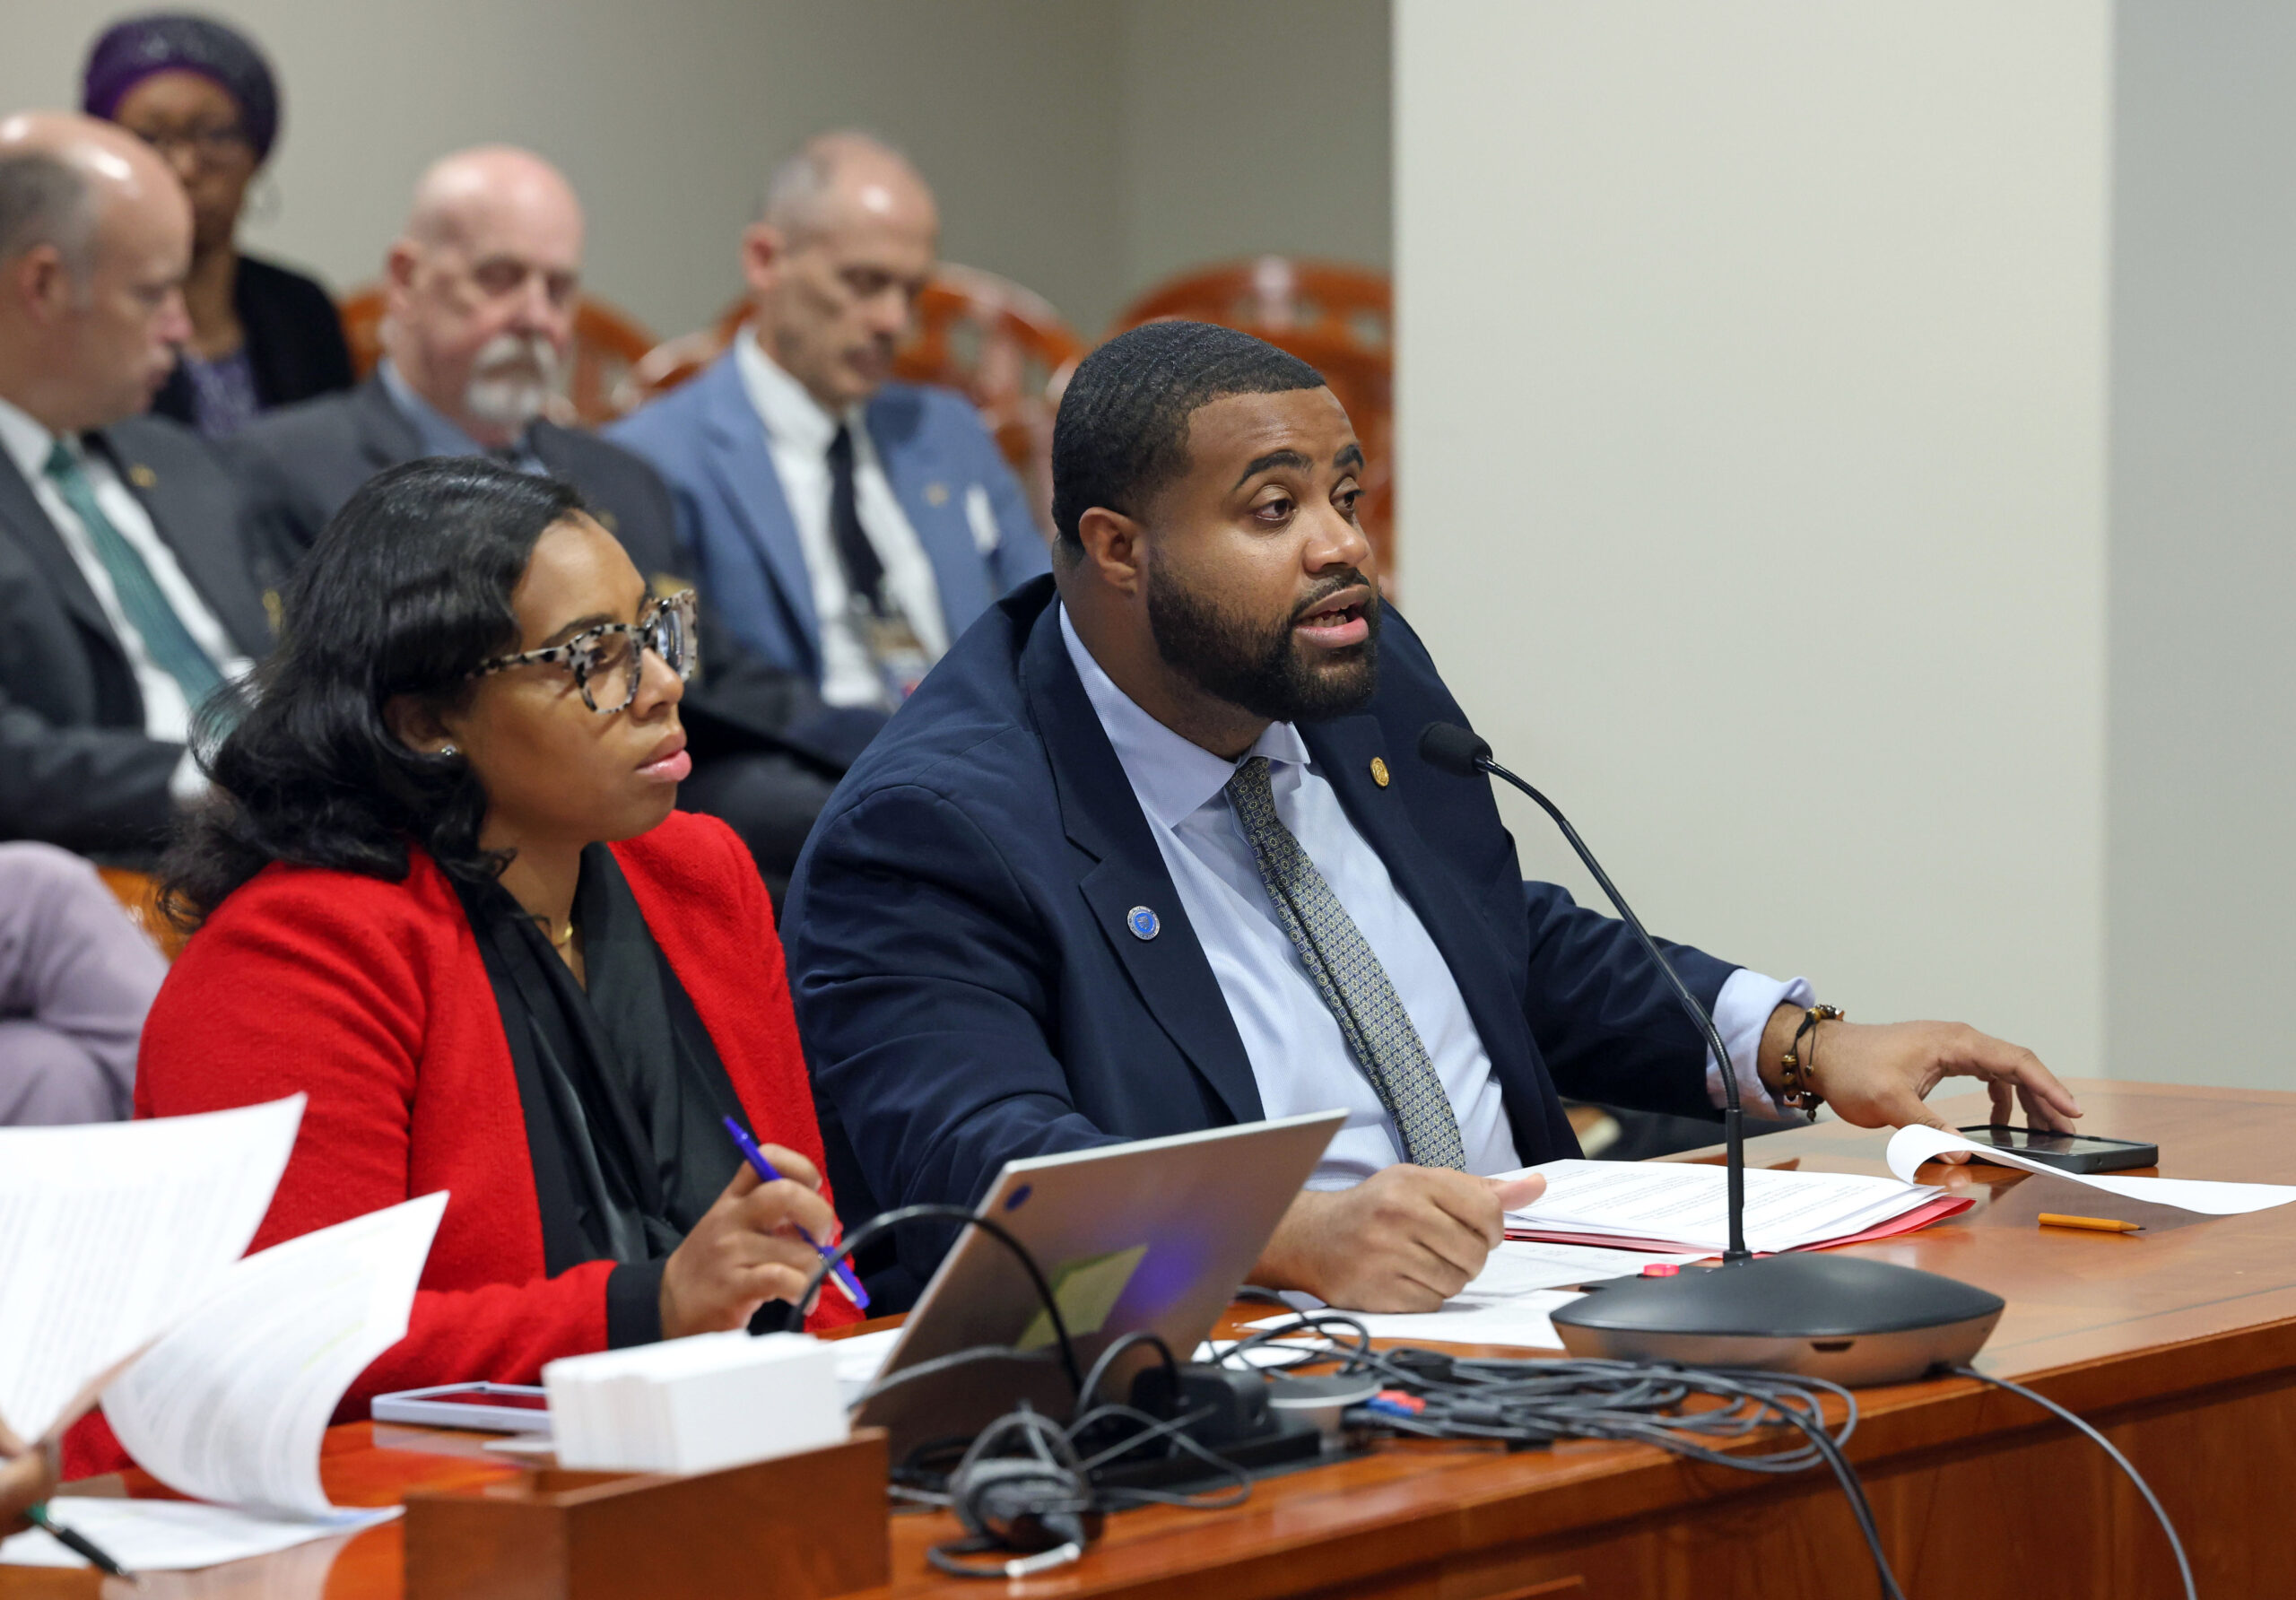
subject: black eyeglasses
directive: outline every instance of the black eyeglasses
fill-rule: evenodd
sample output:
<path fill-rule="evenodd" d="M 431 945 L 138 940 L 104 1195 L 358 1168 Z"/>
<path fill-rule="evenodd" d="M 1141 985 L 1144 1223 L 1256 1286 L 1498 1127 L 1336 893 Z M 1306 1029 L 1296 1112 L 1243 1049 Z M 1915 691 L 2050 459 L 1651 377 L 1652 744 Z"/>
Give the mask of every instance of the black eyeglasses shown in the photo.
<path fill-rule="evenodd" d="M 469 675 L 474 678 L 527 664 L 559 664 L 570 672 L 587 708 L 595 713 L 614 713 L 625 708 L 635 696 L 642 675 L 644 654 L 651 649 L 683 681 L 691 680 L 698 662 L 695 594 L 690 589 L 655 602 L 637 623 L 606 623 L 581 631 L 560 645 L 487 660 Z"/>
<path fill-rule="evenodd" d="M 252 143 L 240 123 L 223 125 L 196 125 L 180 127 L 129 128 L 130 132 L 166 157 L 178 148 L 189 148 L 204 162 L 218 161 L 252 150 Z"/>

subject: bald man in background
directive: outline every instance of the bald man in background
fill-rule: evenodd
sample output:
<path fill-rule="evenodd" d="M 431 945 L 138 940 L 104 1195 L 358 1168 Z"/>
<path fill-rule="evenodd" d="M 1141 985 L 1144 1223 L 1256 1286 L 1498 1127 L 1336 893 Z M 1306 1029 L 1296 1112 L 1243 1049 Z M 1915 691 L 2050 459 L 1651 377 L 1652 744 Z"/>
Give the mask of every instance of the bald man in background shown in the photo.
<path fill-rule="evenodd" d="M 635 556 L 648 552 L 640 570 L 675 570 L 672 510 L 658 478 L 628 452 L 550 421 L 545 413 L 571 345 L 584 242 L 584 213 L 565 178 L 541 158 L 509 147 L 483 147 L 444 157 L 420 178 L 405 225 L 387 253 L 383 361 L 362 386 L 276 412 L 243 434 L 232 448 L 260 491 L 276 557 L 291 565 L 357 487 L 382 468 L 422 457 L 486 455 L 533 472 L 560 476 L 579 487 Z"/>
<path fill-rule="evenodd" d="M 582 208 L 565 178 L 538 155 L 492 145 L 445 156 L 420 178 L 405 226 L 387 254 L 383 361 L 361 387 L 269 413 L 229 446 L 257 500 L 266 551 L 282 570 L 291 568 L 351 494 L 380 469 L 419 457 L 482 456 L 574 484 L 660 595 L 692 587 L 691 567 L 679 548 L 670 496 L 657 474 L 635 454 L 546 415 L 572 343 L 585 234 Z M 702 675 L 688 687 L 683 709 L 696 770 L 681 791 L 681 805 L 720 816 L 744 836 L 777 900 L 813 819 L 865 735 L 824 707 L 807 676 L 774 667 L 734 646 L 702 586 Z"/>
<path fill-rule="evenodd" d="M 204 440 L 172 422 L 143 416 L 191 331 L 180 291 L 192 251 L 192 211 L 178 179 L 153 151 L 118 127 L 78 117 L 33 112 L 0 120 L 0 839 L 33 839 L 140 864 L 156 852 L 175 809 L 204 795 L 205 783 L 188 752 L 195 711 L 269 646 L 265 607 L 240 535 L 248 511 L 237 484 Z"/>
<path fill-rule="evenodd" d="M 955 392 L 891 381 L 893 361 L 938 253 L 938 214 L 929 189 L 901 155 L 861 135 L 831 133 L 813 138 L 770 179 L 760 217 L 743 235 L 743 263 L 753 314 L 731 349 L 700 377 L 605 430 L 653 462 L 675 491 L 681 534 L 727 626 L 762 657 L 810 677 L 831 705 L 880 717 L 895 709 L 959 634 L 1009 589 L 1049 570 L 1048 552 L 1019 486 L 970 403 Z"/>

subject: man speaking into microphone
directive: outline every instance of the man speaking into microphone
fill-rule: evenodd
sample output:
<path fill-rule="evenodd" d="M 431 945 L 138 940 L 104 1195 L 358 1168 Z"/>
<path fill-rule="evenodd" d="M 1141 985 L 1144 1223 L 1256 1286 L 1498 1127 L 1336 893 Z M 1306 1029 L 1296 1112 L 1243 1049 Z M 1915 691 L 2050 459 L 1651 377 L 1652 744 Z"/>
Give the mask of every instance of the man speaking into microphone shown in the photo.
<path fill-rule="evenodd" d="M 1418 637 L 1378 599 L 1370 546 L 1354 515 L 1364 457 L 1344 411 L 1313 368 L 1247 335 L 1203 324 L 1155 323 L 1119 335 L 1083 361 L 1062 400 L 1054 440 L 1055 574 L 1019 588 L 961 638 L 839 785 L 797 866 L 782 927 L 838 1197 L 849 1220 L 920 1201 L 972 1204 L 1007 1159 L 1341 1107 L 1349 1119 L 1257 1264 L 1252 1281 L 1364 1310 L 1431 1310 L 1473 1279 L 1538 1179 L 1501 1187 L 1483 1176 L 1579 1152 L 1557 1095 L 1714 1117 L 1728 1070 L 1756 1112 L 1789 1117 L 1784 1096 L 1814 1093 L 1857 1126 L 1939 1124 L 1922 1097 L 1948 1074 L 1987 1079 L 2002 1121 L 2017 1098 L 2035 1126 L 2067 1127 L 2077 1104 L 2032 1053 L 1958 1024 L 1813 1022 L 1813 994 L 1677 944 L 1670 959 L 1717 1025 L 1732 1059 L 1717 1064 L 1631 929 L 1523 876 L 1487 784 L 1437 770 L 1417 751 L 1426 724 L 1465 721 Z M 921 1285 L 941 1241 L 915 1239 L 899 1265 Z"/>

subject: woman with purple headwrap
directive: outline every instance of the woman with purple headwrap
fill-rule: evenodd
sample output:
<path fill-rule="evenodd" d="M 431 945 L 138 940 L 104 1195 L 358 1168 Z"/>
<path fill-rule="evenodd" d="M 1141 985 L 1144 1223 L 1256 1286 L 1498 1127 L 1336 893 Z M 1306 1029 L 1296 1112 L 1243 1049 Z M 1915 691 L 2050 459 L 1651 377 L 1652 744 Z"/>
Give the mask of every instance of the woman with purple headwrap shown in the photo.
<path fill-rule="evenodd" d="M 195 210 L 194 255 L 184 292 L 194 332 L 178 367 L 152 408 L 218 439 L 235 431 L 265 410 L 352 385 L 351 361 L 334 303 L 323 287 L 308 277 L 239 252 L 234 239 L 248 189 L 271 152 L 279 126 L 279 93 L 268 65 L 250 40 L 222 23 L 190 13 L 165 13 L 123 19 L 100 35 L 85 65 L 82 102 L 87 114 L 114 121 L 158 149 L 180 178 Z"/>

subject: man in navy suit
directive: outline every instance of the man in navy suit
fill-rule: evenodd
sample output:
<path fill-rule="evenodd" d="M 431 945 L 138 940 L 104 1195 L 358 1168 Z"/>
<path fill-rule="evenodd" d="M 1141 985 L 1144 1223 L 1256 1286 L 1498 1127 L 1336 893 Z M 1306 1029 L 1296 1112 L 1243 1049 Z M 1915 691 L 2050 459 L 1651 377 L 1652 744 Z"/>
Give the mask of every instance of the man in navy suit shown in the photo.
<path fill-rule="evenodd" d="M 850 1216 L 922 1200 L 971 1204 L 1008 1158 L 1340 1107 L 1350 1117 L 1257 1264 L 1254 1281 L 1364 1309 L 1431 1309 L 1473 1278 L 1500 1236 L 1502 1210 L 1537 1193 L 1537 1178 L 1495 1184 L 1488 1176 L 1578 1152 L 1556 1089 L 1592 1100 L 1713 1117 L 1726 1069 L 1777 1116 L 1787 1048 L 1814 1057 L 1816 1089 L 1852 1124 L 1935 1123 L 1920 1099 L 1944 1074 L 1976 1074 L 2044 1126 L 2079 1114 L 2072 1097 L 2031 1053 L 1956 1024 L 1814 1025 L 1806 982 L 1781 983 L 1677 945 L 1671 959 L 1722 1030 L 1732 1060 L 1715 1064 L 1627 928 L 1522 875 L 1487 786 L 1436 770 L 1416 751 L 1428 721 L 1465 721 L 1417 636 L 1378 600 L 1354 510 L 1363 456 L 1343 409 L 1311 368 L 1245 335 L 1180 322 L 1134 329 L 1085 360 L 1066 393 L 1055 430 L 1056 578 L 1022 588 L 969 633 L 839 787 L 798 864 L 784 936 L 839 1202 Z M 905 1273 L 927 1273 L 938 1239 L 903 1242 Z"/>
<path fill-rule="evenodd" d="M 760 220 L 744 235 L 744 264 L 755 309 L 730 350 L 695 380 L 610 428 L 607 436 L 648 457 L 670 483 L 700 581 L 738 639 L 767 661 L 814 678 L 829 705 L 890 712 L 967 627 L 1008 589 L 1048 570 L 1048 553 L 1019 486 L 970 404 L 949 390 L 890 382 L 892 360 L 936 257 L 938 222 L 931 194 L 901 156 L 858 135 L 824 135 L 810 142 L 772 178 Z"/>

